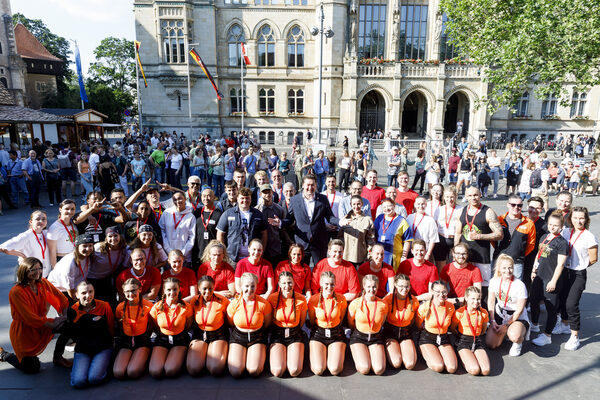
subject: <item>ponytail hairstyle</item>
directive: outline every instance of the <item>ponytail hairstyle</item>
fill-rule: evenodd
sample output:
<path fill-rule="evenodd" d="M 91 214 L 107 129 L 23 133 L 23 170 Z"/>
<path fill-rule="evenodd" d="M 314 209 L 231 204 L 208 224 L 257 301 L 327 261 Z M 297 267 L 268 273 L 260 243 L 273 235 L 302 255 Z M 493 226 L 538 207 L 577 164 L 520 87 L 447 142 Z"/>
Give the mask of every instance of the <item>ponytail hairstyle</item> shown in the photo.
<path fill-rule="evenodd" d="M 364 297 L 365 291 L 365 289 L 364 288 L 366 283 L 369 282 L 375 283 L 376 287 L 378 288 L 379 283 L 379 279 L 376 275 L 372 274 L 368 274 L 364 276 L 361 283 L 362 289 L 362 295 L 360 296 Z"/>
<path fill-rule="evenodd" d="M 444 289 L 448 290 L 448 285 L 445 281 L 441 280 L 437 280 L 433 282 L 431 287 L 433 291 L 435 286 L 443 286 Z M 431 310 L 433 303 L 433 296 L 429 301 L 428 299 L 429 304 L 427 314 L 424 320 L 424 321 L 430 318 Z"/>
<path fill-rule="evenodd" d="M 335 285 L 336 278 L 335 275 L 332 271 L 325 271 L 321 273 L 319 283 L 320 283 L 319 290 L 319 297 L 318 304 L 321 304 L 322 300 L 322 287 L 321 285 L 324 279 L 332 279 Z M 334 307 L 335 309 L 337 306 L 337 301 L 336 296 L 334 291 L 333 295 Z M 334 241 L 331 241 L 330 243 L 330 244 Z"/>
<path fill-rule="evenodd" d="M 76 206 L 76 204 L 74 200 L 68 199 L 64 199 L 58 206 L 59 210 L 58 217 L 60 220 L 60 211 L 63 207 L 67 205 L 72 204 Z"/>
<path fill-rule="evenodd" d="M 174 277 L 169 277 L 164 280 L 163 281 L 163 294 L 161 298 L 157 304 L 157 308 L 162 309 L 164 313 L 168 312 L 165 310 L 166 302 L 166 295 L 164 291 L 164 286 L 169 283 L 175 283 L 180 290 L 181 283 L 180 280 Z M 182 298 L 181 292 L 179 289 L 178 292 L 177 304 L 185 307 L 185 304 Z"/>
<path fill-rule="evenodd" d="M 202 275 L 198 280 L 197 285 L 199 289 L 201 283 L 206 282 L 212 284 L 214 289 L 215 282 L 214 279 L 210 276 L 206 275 Z M 204 306 L 205 302 L 203 297 L 199 292 L 194 302 L 194 306 L 197 306 L 201 304 Z M 214 296 L 214 291 L 213 293 L 213 301 L 216 301 L 220 303 L 220 299 L 218 297 Z"/>
<path fill-rule="evenodd" d="M 293 281 L 293 276 L 291 272 L 287 271 L 282 271 L 279 276 L 277 280 L 281 280 L 281 278 L 291 278 Z M 296 295 L 295 291 L 292 290 L 292 294 L 293 304 L 292 312 L 294 316 L 294 320 L 296 316 Z M 282 291 L 279 287 L 276 305 L 273 312 L 275 314 L 279 305 L 280 299 L 282 296 Z M 285 303 L 284 305 L 284 310 L 285 308 Z"/>
<path fill-rule="evenodd" d="M 411 294 L 410 293 L 410 279 L 407 275 L 400 273 L 398 273 L 394 278 L 394 287 L 392 293 L 392 302 L 391 313 L 393 313 L 396 302 L 396 294 L 397 292 L 396 285 L 399 281 L 403 281 L 408 282 L 409 286 L 409 291 L 407 295 L 407 299 L 411 300 L 412 298 Z"/>
<path fill-rule="evenodd" d="M 474 293 L 475 293 L 481 296 L 482 292 L 479 288 L 474 286 L 470 286 L 465 290 L 464 297 L 466 298 L 469 294 Z M 479 306 L 477 310 L 479 311 L 481 310 L 481 306 Z"/>
<path fill-rule="evenodd" d="M 142 303 L 143 298 L 142 295 L 141 290 L 142 286 L 141 282 L 137 279 L 133 277 L 128 279 L 122 284 L 122 286 L 123 290 L 127 285 L 133 285 L 137 287 L 139 291 L 138 294 L 138 308 L 139 306 L 141 310 L 141 314 L 142 318 L 144 315 L 144 311 Z M 129 301 L 126 299 L 124 303 L 124 313 L 123 315 L 127 314 L 127 310 L 129 307 Z M 123 319 L 122 319 L 118 322 L 122 322 Z M 131 312 L 128 314 L 131 315 Z"/>
<path fill-rule="evenodd" d="M 35 216 L 35 215 L 40 214 L 42 214 L 46 216 L 47 219 L 47 214 L 45 211 L 41 210 L 34 210 L 30 215 L 28 226 L 31 230 L 31 222 Z M 46 229 L 48 224 L 46 221 L 46 227 L 43 229 Z"/>

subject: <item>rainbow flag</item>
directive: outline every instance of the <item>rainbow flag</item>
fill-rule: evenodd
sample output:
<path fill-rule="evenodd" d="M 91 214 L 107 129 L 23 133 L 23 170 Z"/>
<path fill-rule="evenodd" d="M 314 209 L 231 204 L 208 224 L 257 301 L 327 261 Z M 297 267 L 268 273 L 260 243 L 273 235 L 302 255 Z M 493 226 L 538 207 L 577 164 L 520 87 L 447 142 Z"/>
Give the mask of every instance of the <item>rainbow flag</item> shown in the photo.
<path fill-rule="evenodd" d="M 135 49 L 137 61 L 144 81 L 145 86 L 147 89 L 148 85 L 147 82 L 143 68 L 140 58 L 139 53 L 139 48 L 141 44 L 142 43 L 136 40 L 137 41 L 134 41 L 135 45 Z"/>
<path fill-rule="evenodd" d="M 212 76 L 203 62 L 201 58 L 194 48 L 191 48 L 189 52 L 191 56 L 197 63 L 201 68 L 211 83 L 217 95 L 218 100 L 222 100 L 223 96 L 219 91 L 215 82 Z"/>

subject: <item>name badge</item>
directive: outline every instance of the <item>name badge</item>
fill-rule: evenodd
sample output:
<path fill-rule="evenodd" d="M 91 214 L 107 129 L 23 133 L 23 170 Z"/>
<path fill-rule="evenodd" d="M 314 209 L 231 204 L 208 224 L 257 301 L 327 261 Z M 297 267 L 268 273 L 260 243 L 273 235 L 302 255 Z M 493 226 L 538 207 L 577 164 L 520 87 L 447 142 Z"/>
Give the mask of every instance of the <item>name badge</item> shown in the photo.
<path fill-rule="evenodd" d="M 331 338 L 331 330 L 327 328 L 325 330 L 325 337 L 327 338 Z"/>
<path fill-rule="evenodd" d="M 289 328 L 285 328 L 284 332 L 284 336 L 285 338 L 289 338 L 290 336 L 290 330 Z"/>
<path fill-rule="evenodd" d="M 474 352 L 475 350 L 476 344 L 475 339 L 472 344 L 471 351 Z"/>
<path fill-rule="evenodd" d="M 441 335 L 438 334 L 436 340 L 437 345 L 440 346 L 442 341 Z"/>
<path fill-rule="evenodd" d="M 228 219 L 228 221 L 235 221 L 235 217 L 233 216 L 229 216 Z"/>
<path fill-rule="evenodd" d="M 385 235 L 381 235 L 380 238 L 380 242 L 386 241 L 384 240 L 386 239 Z"/>
<path fill-rule="evenodd" d="M 205 341 L 207 341 L 207 334 L 205 330 L 203 333 L 203 341 L 207 342 Z"/>
<path fill-rule="evenodd" d="M 99 236 L 98 234 L 94 234 L 93 237 L 94 242 L 99 242 L 100 240 L 99 241 Z"/>
<path fill-rule="evenodd" d="M 173 337 L 172 335 L 168 335 L 168 338 L 169 344 L 173 345 Z"/>
<path fill-rule="evenodd" d="M 207 232 L 205 231 L 203 235 L 204 240 L 208 240 L 209 238 L 209 232 Z"/>
<path fill-rule="evenodd" d="M 370 342 L 371 340 L 371 333 L 368 333 L 367 341 Z"/>
<path fill-rule="evenodd" d="M 208 223 L 209 224 L 215 225 L 216 223 L 216 221 L 214 220 L 209 220 Z"/>
<path fill-rule="evenodd" d="M 249 332 L 247 333 L 248 337 L 248 342 L 251 342 L 251 333 Z"/>
<path fill-rule="evenodd" d="M 93 321 L 96 322 L 100 320 L 101 318 L 101 316 L 97 316 L 93 318 Z"/>

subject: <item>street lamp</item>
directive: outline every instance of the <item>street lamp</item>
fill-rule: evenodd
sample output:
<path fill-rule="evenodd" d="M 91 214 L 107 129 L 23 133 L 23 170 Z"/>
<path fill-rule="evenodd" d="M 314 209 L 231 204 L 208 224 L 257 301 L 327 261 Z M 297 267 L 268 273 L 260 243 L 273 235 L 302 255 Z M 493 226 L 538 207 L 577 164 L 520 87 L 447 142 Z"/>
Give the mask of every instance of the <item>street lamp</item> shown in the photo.
<path fill-rule="evenodd" d="M 320 35 L 320 45 L 319 68 L 319 95 L 318 118 L 318 143 L 321 143 L 322 106 L 322 79 L 323 57 L 323 36 L 330 38 L 334 37 L 334 33 L 330 26 L 324 30 L 324 12 L 323 5 L 321 2 L 320 7 L 320 16 L 319 14 L 320 27 L 312 27 L 311 32 L 312 36 Z"/>

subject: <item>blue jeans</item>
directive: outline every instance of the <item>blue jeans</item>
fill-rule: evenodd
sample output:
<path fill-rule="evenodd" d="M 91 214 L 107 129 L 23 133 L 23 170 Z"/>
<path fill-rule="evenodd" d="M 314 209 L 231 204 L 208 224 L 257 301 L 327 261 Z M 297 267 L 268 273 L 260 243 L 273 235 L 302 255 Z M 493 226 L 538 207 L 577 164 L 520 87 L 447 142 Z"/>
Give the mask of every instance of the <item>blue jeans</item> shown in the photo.
<path fill-rule="evenodd" d="M 397 178 L 397 174 L 389 174 L 388 177 L 388 186 L 392 186 L 397 188 L 398 186 Z"/>
<path fill-rule="evenodd" d="M 219 175 L 213 174 L 213 189 L 215 192 L 216 197 L 220 197 L 223 192 L 224 188 L 224 175 Z"/>
<path fill-rule="evenodd" d="M 451 173 L 449 173 L 449 182 L 452 183 L 457 183 L 458 179 L 458 174 L 455 172 Z"/>
<path fill-rule="evenodd" d="M 500 171 L 498 167 L 493 167 L 490 172 L 487 173 L 490 177 L 493 183 L 493 195 L 496 195 L 497 193 L 499 183 Z"/>
<path fill-rule="evenodd" d="M 157 180 L 159 182 L 164 183 L 165 181 L 165 168 L 160 167 L 156 167 L 158 168 L 155 168 L 155 180 Z"/>
<path fill-rule="evenodd" d="M 78 388 L 82 388 L 88 385 L 99 385 L 106 377 L 112 354 L 112 349 L 107 349 L 102 351 L 101 351 L 92 357 L 83 353 L 75 353 L 73 365 L 71 373 L 71 386 Z"/>
<path fill-rule="evenodd" d="M 317 191 L 320 192 L 325 190 L 326 189 L 325 185 L 326 175 L 325 173 L 320 173 L 322 174 L 317 174 Z"/>
<path fill-rule="evenodd" d="M 19 205 L 19 190 L 21 190 L 24 194 L 26 202 L 28 202 L 28 192 L 24 177 L 10 177 L 11 199 L 13 203 L 17 208 Z"/>

